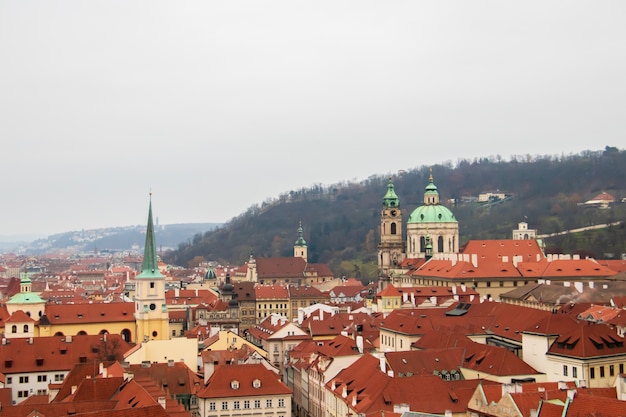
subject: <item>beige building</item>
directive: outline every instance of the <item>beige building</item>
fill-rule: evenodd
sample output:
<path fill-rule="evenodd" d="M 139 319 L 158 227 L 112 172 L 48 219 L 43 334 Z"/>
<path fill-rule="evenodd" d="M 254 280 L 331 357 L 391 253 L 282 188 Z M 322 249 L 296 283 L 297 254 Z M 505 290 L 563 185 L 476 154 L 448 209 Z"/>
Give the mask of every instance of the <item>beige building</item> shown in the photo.
<path fill-rule="evenodd" d="M 276 373 L 266 368 L 261 364 L 246 364 L 242 365 L 222 365 L 214 368 L 213 374 L 209 376 L 207 384 L 198 391 L 199 411 L 201 417 L 214 417 L 255 416 L 262 415 L 266 417 L 291 417 L 291 397 L 292 391 L 282 382 Z"/>

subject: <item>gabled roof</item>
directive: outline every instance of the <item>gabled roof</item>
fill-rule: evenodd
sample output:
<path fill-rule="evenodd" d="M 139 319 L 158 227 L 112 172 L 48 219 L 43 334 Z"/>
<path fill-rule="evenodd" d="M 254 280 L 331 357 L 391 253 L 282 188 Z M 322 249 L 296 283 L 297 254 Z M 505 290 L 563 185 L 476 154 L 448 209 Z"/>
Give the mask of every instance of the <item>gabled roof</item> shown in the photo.
<path fill-rule="evenodd" d="M 555 341 L 550 347 L 547 354 L 585 359 L 590 358 L 601 357 L 626 354 L 626 347 L 624 343 L 624 338 L 619 336 L 615 330 L 604 324 L 596 324 L 589 322 L 579 323 L 576 328 L 569 331 L 562 330 Z"/>
<path fill-rule="evenodd" d="M 519 240 L 503 239 L 501 240 L 471 240 L 459 250 L 462 254 L 477 255 L 478 264 L 485 262 L 502 262 L 504 257 L 508 257 L 508 262 L 513 262 L 513 257 L 521 257 L 521 262 L 537 262 L 545 257 L 537 241 L 533 239 L 527 240 Z"/>
<path fill-rule="evenodd" d="M 292 392 L 280 379 L 278 375 L 261 364 L 244 364 L 242 365 L 226 365 L 216 366 L 214 372 L 209 379 L 205 387 L 201 388 L 198 393 L 198 398 L 222 398 L 256 396 L 279 395 L 290 395 Z M 237 381 L 238 385 L 232 385 L 232 381 Z M 258 380 L 261 384 L 254 384 Z"/>
<path fill-rule="evenodd" d="M 126 369 L 128 373 L 132 373 L 136 379 L 146 377 L 151 379 L 157 383 L 157 385 L 164 387 L 172 395 L 182 395 L 195 393 L 199 385 L 203 381 L 183 362 L 162 362 L 158 363 L 152 363 L 148 366 L 138 365 L 131 365 Z"/>
<path fill-rule="evenodd" d="M 286 286 L 280 285 L 269 285 L 257 284 L 255 287 L 255 294 L 256 300 L 283 299 L 289 299 L 289 292 Z"/>
<path fill-rule="evenodd" d="M 265 280 L 277 278 L 305 278 L 306 261 L 302 258 L 298 257 L 275 257 L 271 258 L 256 258 L 256 267 L 259 280 Z"/>
<path fill-rule="evenodd" d="M 135 307 L 133 302 L 116 302 L 114 303 L 80 304 L 52 304 L 46 305 L 45 314 L 52 325 L 62 324 L 93 323 L 118 322 L 134 322 L 134 317 Z"/>
<path fill-rule="evenodd" d="M 7 374 L 54 371 L 55 370 L 70 370 L 77 363 L 98 359 L 102 356 L 111 353 L 123 354 L 132 347 L 118 335 L 108 334 L 105 342 L 102 335 L 79 335 L 70 337 L 59 336 L 9 339 L 6 344 L 0 345 L 0 372 Z"/>
<path fill-rule="evenodd" d="M 7 323 L 15 322 L 18 323 L 31 323 L 36 321 L 29 316 L 22 310 L 17 310 L 7 319 L 4 321 Z"/>
<path fill-rule="evenodd" d="M 387 352 L 385 355 L 389 368 L 393 370 L 395 375 L 400 376 L 425 375 L 441 374 L 442 372 L 449 373 L 459 373 L 463 363 L 465 349 L 461 347 L 457 348 L 448 348 L 394 352 Z"/>
<path fill-rule="evenodd" d="M 553 260 L 547 263 L 547 268 L 543 271 L 542 276 L 546 278 L 573 277 L 608 277 L 616 275 L 616 272 L 609 268 L 599 264 L 591 259 L 571 259 L 567 260 Z"/>

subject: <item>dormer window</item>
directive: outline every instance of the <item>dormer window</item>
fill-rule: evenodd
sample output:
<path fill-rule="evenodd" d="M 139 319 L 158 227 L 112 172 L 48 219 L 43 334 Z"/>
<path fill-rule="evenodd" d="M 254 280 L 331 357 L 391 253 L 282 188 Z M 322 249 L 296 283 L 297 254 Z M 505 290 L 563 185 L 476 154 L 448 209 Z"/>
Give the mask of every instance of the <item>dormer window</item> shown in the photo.
<path fill-rule="evenodd" d="M 231 384 L 231 389 L 239 389 L 239 381 L 235 380 L 232 380 L 230 386 Z"/>
<path fill-rule="evenodd" d="M 253 386 L 253 388 L 260 388 L 261 386 L 261 381 L 258 379 L 254 379 L 252 384 Z"/>

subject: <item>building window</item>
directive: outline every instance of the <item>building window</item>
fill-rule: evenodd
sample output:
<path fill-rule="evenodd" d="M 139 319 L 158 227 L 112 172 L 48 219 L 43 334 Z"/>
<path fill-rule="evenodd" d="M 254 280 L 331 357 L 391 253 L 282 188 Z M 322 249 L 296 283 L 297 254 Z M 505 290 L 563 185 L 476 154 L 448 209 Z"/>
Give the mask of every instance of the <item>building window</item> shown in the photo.
<path fill-rule="evenodd" d="M 39 382 L 46 382 L 47 380 L 47 375 L 38 375 L 37 380 Z"/>
<path fill-rule="evenodd" d="M 271 399 L 267 399 L 266 402 L 266 408 L 272 408 L 272 401 Z"/>
<path fill-rule="evenodd" d="M 216 403 L 214 402 L 210 402 L 209 405 L 209 410 L 211 411 L 215 411 L 216 409 Z"/>
<path fill-rule="evenodd" d="M 22 391 L 18 391 L 18 398 L 27 398 L 28 396 L 28 391 L 26 390 Z"/>
<path fill-rule="evenodd" d="M 281 399 L 278 399 L 278 407 L 285 407 L 285 400 L 283 398 L 279 398 Z"/>
<path fill-rule="evenodd" d="M 614 365 L 610 365 L 609 368 L 609 374 L 610 376 L 614 376 L 615 372 L 614 371 Z"/>
<path fill-rule="evenodd" d="M 239 410 L 240 408 L 240 402 L 239 400 L 235 400 L 233 403 L 233 407 L 235 410 Z"/>
<path fill-rule="evenodd" d="M 563 365 L 563 374 L 564 376 L 568 376 L 568 367 L 567 365 Z"/>
<path fill-rule="evenodd" d="M 222 401 L 221 405 L 221 409 L 224 410 L 228 410 L 228 402 L 226 401 Z"/>
<path fill-rule="evenodd" d="M 17 327 L 16 325 L 12 325 L 11 329 L 11 333 L 17 333 Z"/>
<path fill-rule="evenodd" d="M 24 325 L 23 327 L 23 331 L 24 333 L 28 333 L 29 331 L 29 327 L 28 325 Z"/>
<path fill-rule="evenodd" d="M 261 400 L 255 400 L 254 403 L 254 408 L 257 409 L 261 408 Z"/>
<path fill-rule="evenodd" d="M 604 366 L 600 366 L 599 368 L 600 374 L 600 378 L 604 378 L 605 376 L 605 370 Z"/>
<path fill-rule="evenodd" d="M 250 401 L 248 400 L 244 400 L 244 409 L 250 409 Z"/>
<path fill-rule="evenodd" d="M 155 288 L 155 283 L 154 282 L 150 282 L 150 287 L 151 289 Z"/>
<path fill-rule="evenodd" d="M 619 365 L 619 373 L 622 374 L 624 373 L 624 366 L 621 362 Z"/>
<path fill-rule="evenodd" d="M 577 378 L 577 367 L 573 366 L 572 369 L 572 376 L 573 378 Z"/>
<path fill-rule="evenodd" d="M 486 287 L 491 287 L 491 282 L 489 281 L 486 282 Z"/>
<path fill-rule="evenodd" d="M 174 330 L 176 329 L 172 330 L 172 336 L 176 336 L 176 330 Z"/>
<path fill-rule="evenodd" d="M 517 281 L 513 281 L 513 286 L 516 287 L 517 287 L 518 284 Z"/>
<path fill-rule="evenodd" d="M 595 369 L 594 367 L 590 367 L 589 370 L 590 379 L 594 379 L 595 377 Z"/>
<path fill-rule="evenodd" d="M 64 380 L 64 375 L 62 374 L 55 374 L 54 378 L 55 382 L 60 382 Z"/>
<path fill-rule="evenodd" d="M 29 377 L 27 376 L 20 376 L 19 378 L 19 382 L 20 384 L 24 383 L 28 383 L 29 381 Z"/>
<path fill-rule="evenodd" d="M 7 377 L 6 381 L 7 385 L 12 384 L 12 377 Z"/>

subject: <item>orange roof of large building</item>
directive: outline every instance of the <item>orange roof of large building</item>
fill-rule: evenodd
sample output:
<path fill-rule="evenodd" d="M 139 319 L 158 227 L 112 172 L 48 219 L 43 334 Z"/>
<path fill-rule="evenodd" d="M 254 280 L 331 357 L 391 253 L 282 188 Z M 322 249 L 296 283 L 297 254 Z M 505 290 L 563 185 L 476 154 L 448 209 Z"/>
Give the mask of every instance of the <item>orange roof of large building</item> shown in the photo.
<path fill-rule="evenodd" d="M 210 377 L 205 387 L 201 388 L 198 393 L 198 397 L 203 398 L 220 398 L 254 396 L 281 395 L 290 395 L 292 392 L 280 379 L 278 375 L 261 364 L 245 364 L 241 365 L 228 365 L 216 366 L 214 372 Z M 236 389 L 230 383 L 234 381 L 239 381 Z M 261 384 L 254 384 L 258 380 Z"/>
<path fill-rule="evenodd" d="M 525 240 L 519 240 L 503 239 L 501 240 L 471 240 L 459 251 L 463 254 L 476 255 L 479 266 L 483 262 L 513 262 L 515 256 L 522 262 L 537 262 L 545 257 L 537 241 L 533 239 Z"/>
<path fill-rule="evenodd" d="M 135 305 L 131 302 L 118 302 L 114 303 L 58 304 L 50 304 L 45 306 L 45 315 L 51 324 L 67 324 L 90 323 L 119 322 L 134 322 Z"/>
<path fill-rule="evenodd" d="M 40 371 L 71 370 L 74 364 L 96 359 L 113 354 L 122 354 L 130 349 L 131 345 L 124 341 L 121 336 L 109 333 L 104 341 L 102 335 L 53 336 L 49 337 L 24 338 L 10 339 L 0 346 L 0 372 L 7 374 L 23 373 Z"/>

